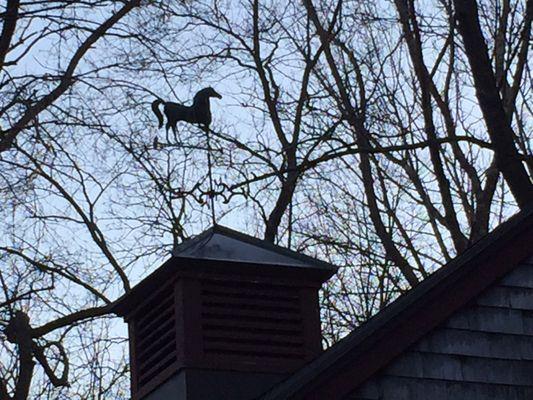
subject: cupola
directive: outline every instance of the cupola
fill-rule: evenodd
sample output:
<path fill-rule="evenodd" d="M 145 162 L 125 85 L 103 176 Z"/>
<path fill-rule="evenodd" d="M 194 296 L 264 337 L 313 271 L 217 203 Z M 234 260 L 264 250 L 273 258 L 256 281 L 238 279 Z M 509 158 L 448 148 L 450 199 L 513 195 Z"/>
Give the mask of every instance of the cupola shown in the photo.
<path fill-rule="evenodd" d="M 220 226 L 216 226 L 174 248 L 172 257 L 117 302 L 114 312 L 124 318 L 129 328 L 132 399 L 161 400 L 207 400 L 214 399 L 251 400 L 310 361 L 322 351 L 318 291 L 321 285 L 336 272 L 335 266 Z"/>

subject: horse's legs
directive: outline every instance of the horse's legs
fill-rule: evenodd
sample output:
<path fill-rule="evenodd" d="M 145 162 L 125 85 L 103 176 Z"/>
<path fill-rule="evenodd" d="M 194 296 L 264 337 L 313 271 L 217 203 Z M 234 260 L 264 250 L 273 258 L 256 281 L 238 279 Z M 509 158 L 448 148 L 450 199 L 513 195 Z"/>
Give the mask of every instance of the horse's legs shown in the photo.
<path fill-rule="evenodd" d="M 167 143 L 170 143 L 169 138 L 169 131 L 171 127 L 171 124 L 170 120 L 167 120 L 166 127 L 166 137 Z"/>
<path fill-rule="evenodd" d="M 172 126 L 172 130 L 174 135 L 174 140 L 176 144 L 178 142 L 177 127 L 177 120 Z"/>

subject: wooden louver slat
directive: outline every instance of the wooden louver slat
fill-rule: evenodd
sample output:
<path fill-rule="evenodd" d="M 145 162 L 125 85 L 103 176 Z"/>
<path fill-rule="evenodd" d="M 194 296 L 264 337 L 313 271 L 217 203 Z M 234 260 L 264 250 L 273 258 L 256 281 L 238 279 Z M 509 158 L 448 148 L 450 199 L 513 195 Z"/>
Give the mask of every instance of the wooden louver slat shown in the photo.
<path fill-rule="evenodd" d="M 134 330 L 136 338 L 135 343 L 135 351 L 137 374 L 137 390 L 141 390 L 160 374 L 177 361 L 175 316 L 174 297 L 174 285 L 170 283 L 167 287 L 159 291 L 153 298 L 149 299 L 139 312 L 134 323 Z"/>
<path fill-rule="evenodd" d="M 240 285 L 230 282 L 202 281 L 202 326 L 203 348 L 205 354 L 234 356 L 246 360 L 261 358 L 272 359 L 305 359 L 303 327 L 299 299 L 296 292 L 284 287 L 250 282 Z"/>

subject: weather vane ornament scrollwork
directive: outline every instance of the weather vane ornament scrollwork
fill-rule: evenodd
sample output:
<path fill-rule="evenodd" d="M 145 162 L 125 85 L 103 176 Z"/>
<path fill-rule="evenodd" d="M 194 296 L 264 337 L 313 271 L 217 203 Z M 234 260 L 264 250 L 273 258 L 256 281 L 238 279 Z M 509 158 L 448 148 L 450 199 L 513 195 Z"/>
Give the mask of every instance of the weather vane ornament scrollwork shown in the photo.
<path fill-rule="evenodd" d="M 211 152 L 210 137 L 210 126 L 212 119 L 210 108 L 210 97 L 221 99 L 223 97 L 211 87 L 207 87 L 197 92 L 193 99 L 193 103 L 190 107 L 178 103 L 170 102 L 166 102 L 159 98 L 152 102 L 151 108 L 157 117 L 159 124 L 159 128 L 163 128 L 164 118 L 159 108 L 162 103 L 164 105 L 163 110 L 167 120 L 166 127 L 166 136 L 167 142 L 169 141 L 168 134 L 171 127 L 175 138 L 177 138 L 177 121 L 183 121 L 189 123 L 199 124 L 206 134 L 208 170 L 209 188 L 208 196 L 210 201 L 212 224 L 216 224 L 214 201 L 215 193 L 213 184 Z M 157 148 L 157 136 L 154 140 L 154 147 Z"/>

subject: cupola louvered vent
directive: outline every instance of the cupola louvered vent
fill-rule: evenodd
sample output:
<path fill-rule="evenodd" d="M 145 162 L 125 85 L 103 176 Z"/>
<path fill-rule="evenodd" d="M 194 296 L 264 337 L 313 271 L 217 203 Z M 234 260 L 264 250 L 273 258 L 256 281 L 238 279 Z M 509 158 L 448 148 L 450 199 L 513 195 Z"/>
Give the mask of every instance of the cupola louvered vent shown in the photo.
<path fill-rule="evenodd" d="M 232 356 L 237 357 L 244 363 L 263 362 L 267 359 L 305 359 L 303 325 L 300 301 L 297 291 L 293 288 L 255 283 L 249 283 L 225 281 L 205 281 L 201 282 L 203 350 L 206 355 Z"/>
<path fill-rule="evenodd" d="M 175 314 L 174 285 L 168 285 L 145 304 L 138 312 L 138 316 L 135 320 L 134 325 L 135 339 L 135 351 L 137 363 L 137 385 L 140 390 L 165 370 L 173 366 L 177 362 L 176 341 L 176 321 Z"/>
<path fill-rule="evenodd" d="M 334 273 L 336 267 L 223 227 L 218 226 L 176 247 L 171 258 L 114 305 L 114 311 L 125 318 L 129 328 L 132 400 L 217 400 L 221 399 L 242 400 L 253 399 L 316 357 L 322 351 L 318 291 L 321 284 Z"/>

